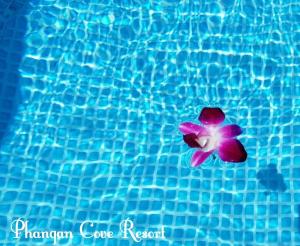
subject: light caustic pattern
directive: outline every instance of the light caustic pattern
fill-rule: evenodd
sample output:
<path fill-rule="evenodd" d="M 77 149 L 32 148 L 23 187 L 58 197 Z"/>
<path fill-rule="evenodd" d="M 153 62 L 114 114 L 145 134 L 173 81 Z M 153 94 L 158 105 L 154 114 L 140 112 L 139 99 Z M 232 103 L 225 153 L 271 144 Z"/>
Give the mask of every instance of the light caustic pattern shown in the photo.
<path fill-rule="evenodd" d="M 76 234 L 73 239 L 60 240 L 59 244 L 80 245 L 132 245 L 132 240 L 117 237 L 112 239 L 84 239 L 77 234 L 80 224 L 86 220 L 98 221 L 95 230 L 110 230 L 118 234 L 120 221 L 130 218 L 139 230 L 154 230 L 164 225 L 167 239 L 143 240 L 139 245 L 299 245 L 300 175 L 300 116 L 299 112 L 300 96 L 299 65 L 300 7 L 297 1 L 266 0 L 238 1 L 141 1 L 95 1 L 32 0 L 11 19 L 4 18 L 1 23 L 11 23 L 13 33 L 0 24 L 0 33 L 6 32 L 8 39 L 1 39 L 2 46 L 18 41 L 24 44 L 24 50 L 18 66 L 20 98 L 15 115 L 1 140 L 0 159 L 0 239 L 2 243 L 16 245 L 9 227 L 13 218 L 28 218 L 31 230 L 71 230 Z M 178 127 L 181 122 L 190 121 L 197 123 L 197 117 L 204 106 L 221 107 L 226 115 L 226 122 L 240 125 L 244 129 L 240 139 L 248 153 L 247 162 L 240 164 L 228 164 L 211 157 L 200 168 L 192 168 L 189 161 L 193 151 L 185 145 Z M 52 239 L 23 239 L 24 245 L 52 243 Z M 5 66 L 1 66 L 1 73 L 8 77 Z M 6 50 L 1 53 L 14 54 Z"/>

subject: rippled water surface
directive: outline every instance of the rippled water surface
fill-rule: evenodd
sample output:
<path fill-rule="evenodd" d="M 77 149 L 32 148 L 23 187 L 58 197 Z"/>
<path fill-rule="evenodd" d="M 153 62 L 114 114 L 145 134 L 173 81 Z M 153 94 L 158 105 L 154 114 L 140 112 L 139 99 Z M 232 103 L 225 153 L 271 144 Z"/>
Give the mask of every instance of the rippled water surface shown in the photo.
<path fill-rule="evenodd" d="M 14 239 L 10 229 L 11 220 L 19 217 L 29 219 L 30 230 L 70 230 L 75 234 L 73 239 L 62 240 L 57 244 L 78 245 L 132 245 L 134 241 L 117 237 L 110 239 L 84 239 L 78 234 L 79 224 L 86 220 L 97 221 L 96 230 L 110 230 L 118 234 L 120 221 L 129 218 L 133 220 L 137 229 L 150 231 L 165 225 L 166 239 L 144 240 L 139 245 L 275 245 L 300 245 L 300 17 L 300 5 L 298 1 L 289 0 L 167 1 L 101 0 L 70 1 L 58 0 L 0 0 L 0 223 L 0 244 L 51 245 L 53 239 Z M 196 121 L 203 106 L 219 106 L 225 112 L 227 122 L 239 124 L 244 131 L 240 138 L 248 153 L 248 160 L 241 164 L 230 164 L 211 158 L 200 168 L 190 168 L 191 151 L 184 143 L 177 126 L 184 121 Z"/>

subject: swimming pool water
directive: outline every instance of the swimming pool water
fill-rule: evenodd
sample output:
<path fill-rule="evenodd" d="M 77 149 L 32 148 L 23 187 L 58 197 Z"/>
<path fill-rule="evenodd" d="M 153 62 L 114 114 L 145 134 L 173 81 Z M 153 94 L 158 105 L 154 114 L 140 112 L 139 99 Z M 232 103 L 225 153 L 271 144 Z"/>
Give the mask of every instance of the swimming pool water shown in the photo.
<path fill-rule="evenodd" d="M 14 239 L 10 229 L 10 222 L 19 217 L 28 219 L 31 230 L 68 230 L 78 232 L 80 224 L 86 220 L 97 221 L 96 230 L 111 230 L 118 234 L 120 221 L 131 218 L 139 230 L 155 229 L 165 225 L 166 239 L 141 241 L 140 245 L 300 245 L 300 72 L 299 68 L 300 6 L 296 0 L 211 1 L 107 0 L 97 1 L 31 0 L 25 1 L 1 0 L 0 23 L 0 125 L 0 244 L 5 245 L 51 245 L 53 239 Z M 248 160 L 241 164 L 230 164 L 211 159 L 200 168 L 190 168 L 191 151 L 184 143 L 177 126 L 184 121 L 197 121 L 197 117 L 204 106 L 219 106 L 226 114 L 226 120 L 240 125 L 244 131 L 240 138 L 248 153 Z M 63 245 L 133 245 L 133 241 L 116 237 L 112 239 L 84 239 L 77 233 L 72 239 L 58 241 Z"/>

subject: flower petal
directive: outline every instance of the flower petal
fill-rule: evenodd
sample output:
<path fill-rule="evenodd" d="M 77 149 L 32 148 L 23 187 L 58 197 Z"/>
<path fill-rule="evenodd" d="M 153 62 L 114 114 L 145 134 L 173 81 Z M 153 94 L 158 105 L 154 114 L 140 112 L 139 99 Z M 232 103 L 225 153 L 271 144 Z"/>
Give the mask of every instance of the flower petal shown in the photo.
<path fill-rule="evenodd" d="M 247 153 L 244 148 L 244 147 L 239 140 L 235 139 L 226 139 L 222 141 L 219 148 L 219 154 L 220 158 L 224 161 L 231 162 L 244 162 L 247 158 Z"/>
<path fill-rule="evenodd" d="M 199 125 L 189 122 L 185 122 L 181 124 L 180 123 L 179 129 L 183 134 L 187 134 L 192 133 L 199 134 L 203 135 L 201 134 L 207 133 L 206 129 L 203 127 Z"/>
<path fill-rule="evenodd" d="M 220 108 L 210 108 L 207 107 L 203 108 L 199 116 L 199 119 L 202 124 L 207 125 L 214 125 L 219 124 L 223 122 L 225 118 L 225 114 L 223 112 Z"/>
<path fill-rule="evenodd" d="M 237 136 L 241 134 L 242 132 L 242 128 L 235 124 L 232 125 L 229 125 L 225 126 L 220 129 L 220 133 L 222 134 L 222 137 L 228 138 L 232 138 Z"/>
<path fill-rule="evenodd" d="M 183 136 L 183 141 L 184 139 L 185 143 L 187 143 L 189 147 L 194 148 L 200 148 L 200 146 L 198 142 L 196 141 L 197 137 L 197 135 L 193 133 L 189 133 L 191 134 L 187 134 Z"/>
<path fill-rule="evenodd" d="M 213 151 L 204 152 L 200 150 L 198 151 L 197 151 L 193 154 L 192 159 L 192 166 L 195 167 L 201 165 Z"/>

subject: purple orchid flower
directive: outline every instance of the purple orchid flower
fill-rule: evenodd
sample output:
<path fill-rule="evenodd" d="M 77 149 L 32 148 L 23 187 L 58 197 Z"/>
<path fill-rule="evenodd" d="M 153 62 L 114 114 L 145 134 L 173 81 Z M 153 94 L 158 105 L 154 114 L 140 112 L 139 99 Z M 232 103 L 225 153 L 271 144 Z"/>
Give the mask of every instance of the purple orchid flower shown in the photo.
<path fill-rule="evenodd" d="M 201 165 L 213 152 L 217 151 L 220 157 L 223 161 L 232 162 L 244 162 L 247 158 L 247 153 L 239 140 L 235 139 L 235 137 L 241 134 L 242 130 L 239 126 L 235 124 L 223 126 L 221 125 L 225 119 L 225 115 L 220 108 L 210 108 L 206 107 L 202 109 L 202 110 L 198 118 L 203 125 L 199 125 L 189 122 L 185 122 L 179 125 L 179 130 L 184 134 L 183 138 L 185 142 L 190 147 L 199 149 L 192 155 L 192 166 L 195 167 Z"/>

